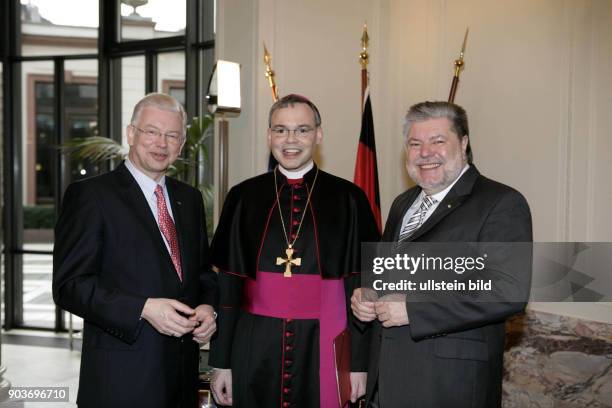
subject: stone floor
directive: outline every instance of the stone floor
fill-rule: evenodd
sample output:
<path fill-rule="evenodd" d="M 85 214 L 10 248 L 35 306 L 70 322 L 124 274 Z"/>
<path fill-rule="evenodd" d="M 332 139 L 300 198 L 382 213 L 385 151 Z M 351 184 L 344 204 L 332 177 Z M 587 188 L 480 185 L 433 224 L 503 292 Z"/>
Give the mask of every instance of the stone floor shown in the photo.
<path fill-rule="evenodd" d="M 2 364 L 7 368 L 3 378 L 8 379 L 13 387 L 69 387 L 69 402 L 54 403 L 50 402 L 34 402 L 0 403 L 0 408 L 9 408 L 17 407 L 34 408 L 76 407 L 76 398 L 78 386 L 78 380 L 80 357 L 80 351 L 72 351 L 65 347 L 68 341 L 58 342 L 56 338 L 47 338 L 42 334 L 13 336 L 3 334 L 2 343 Z"/>

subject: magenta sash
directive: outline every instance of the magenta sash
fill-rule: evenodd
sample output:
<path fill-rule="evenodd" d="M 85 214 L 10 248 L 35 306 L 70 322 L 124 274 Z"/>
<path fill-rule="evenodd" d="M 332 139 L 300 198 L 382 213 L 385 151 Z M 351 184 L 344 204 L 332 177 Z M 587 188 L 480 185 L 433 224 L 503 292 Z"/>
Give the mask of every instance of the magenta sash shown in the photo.
<path fill-rule="evenodd" d="M 344 284 L 342 279 L 323 279 L 318 275 L 311 275 L 295 274 L 289 278 L 285 278 L 282 273 L 275 273 L 258 271 L 256 280 L 246 278 L 245 291 L 245 310 L 252 314 L 287 319 L 319 319 L 320 333 L 320 408 L 339 408 L 339 403 L 333 346 L 333 339 L 346 328 L 347 322 Z"/>

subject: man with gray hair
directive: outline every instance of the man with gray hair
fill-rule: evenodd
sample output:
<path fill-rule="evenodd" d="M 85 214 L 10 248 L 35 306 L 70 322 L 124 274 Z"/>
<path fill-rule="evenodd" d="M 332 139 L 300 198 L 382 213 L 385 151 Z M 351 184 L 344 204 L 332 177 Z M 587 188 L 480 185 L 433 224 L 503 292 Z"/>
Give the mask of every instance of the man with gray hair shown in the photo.
<path fill-rule="evenodd" d="M 505 335 L 504 320 L 523 309 L 525 304 L 520 302 L 478 302 L 466 296 L 455 302 L 437 301 L 440 294 L 434 294 L 432 302 L 410 302 L 404 294 L 394 294 L 387 300 L 367 301 L 361 289 L 356 289 L 351 299 L 353 312 L 361 321 L 373 323 L 371 358 L 369 368 L 367 394 L 372 408 L 421 407 L 501 407 L 503 355 Z M 407 172 L 417 185 L 397 197 L 391 207 L 383 235 L 383 242 L 532 242 L 532 229 L 530 210 L 524 197 L 516 190 L 482 176 L 472 162 L 467 115 L 464 109 L 457 105 L 445 102 L 422 102 L 411 107 L 406 116 L 404 139 Z"/>
<path fill-rule="evenodd" d="M 84 319 L 82 355 L 77 404 L 81 407 L 160 407 L 195 407 L 197 403 L 199 344 L 208 342 L 216 328 L 214 307 L 217 295 L 216 274 L 210 269 L 204 209 L 200 190 L 164 175 L 178 157 L 185 142 L 186 111 L 175 99 L 167 95 L 155 93 L 146 96 L 138 102 L 127 130 L 129 153 L 125 161 L 109 173 L 71 184 L 66 190 L 59 218 L 56 225 L 53 267 L 53 298 L 60 307 Z"/>

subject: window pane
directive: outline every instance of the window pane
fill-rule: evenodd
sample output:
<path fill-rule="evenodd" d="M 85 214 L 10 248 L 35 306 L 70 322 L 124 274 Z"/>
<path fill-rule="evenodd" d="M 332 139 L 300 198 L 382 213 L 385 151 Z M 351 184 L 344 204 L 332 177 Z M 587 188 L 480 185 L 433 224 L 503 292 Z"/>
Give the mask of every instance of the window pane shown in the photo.
<path fill-rule="evenodd" d="M 4 231 L 5 227 L 4 222 L 4 217 L 0 216 L 0 301 L 0 321 L 4 320 L 5 313 L 4 306 L 5 305 L 4 298 L 5 289 L 4 286 L 5 278 L 4 274 L 5 268 L 4 258 L 5 254 L 4 245 Z M 2 74 L 3 70 L 3 65 L 0 61 L 0 163 L 4 163 L 3 158 L 4 129 L 3 126 L 3 78 Z M 4 186 L 4 166 L 0 164 L 0 208 L 3 214 L 4 198 L 4 194 L 3 190 Z"/>
<path fill-rule="evenodd" d="M 84 139 L 93 136 L 98 136 L 98 90 L 97 85 L 98 79 L 97 60 L 76 60 L 65 62 L 65 140 Z M 65 186 L 71 182 L 99 174 L 107 169 L 107 163 L 93 163 L 88 160 L 80 160 L 74 157 L 66 156 L 66 173 L 63 178 Z"/>
<path fill-rule="evenodd" d="M 23 325 L 28 326 L 46 328 L 51 328 L 55 327 L 55 306 L 52 297 L 52 255 L 34 254 L 23 254 Z"/>
<path fill-rule="evenodd" d="M 177 99 L 181 104 L 185 105 L 185 56 L 184 52 L 174 52 L 170 53 L 160 53 L 158 56 L 158 80 L 157 89 L 161 92 L 169 94 Z"/>
<path fill-rule="evenodd" d="M 55 180 L 58 155 L 55 138 L 54 107 L 53 64 L 47 61 L 42 62 L 28 62 L 22 63 L 22 105 L 23 119 L 22 123 L 23 197 L 23 205 L 24 249 L 51 250 L 53 241 L 53 228 L 55 220 L 55 209 L 54 204 L 56 184 Z"/>
<path fill-rule="evenodd" d="M 98 23 L 98 0 L 21 0 L 22 36 L 21 53 L 26 56 L 39 55 L 60 55 L 97 53 Z"/>
<path fill-rule="evenodd" d="M 122 78 L 121 82 L 122 86 L 121 98 L 122 114 L 122 144 L 127 147 L 127 141 L 125 131 L 130 122 L 134 106 L 145 94 L 145 60 L 144 56 L 124 57 L 121 64 Z"/>
<path fill-rule="evenodd" d="M 197 18 L 199 18 L 198 30 L 198 41 L 209 41 L 215 39 L 217 29 L 216 24 L 216 12 L 218 5 L 216 0 L 207 0 L 200 3 L 202 4 L 201 15 Z"/>
<path fill-rule="evenodd" d="M 186 0 L 175 0 L 171 1 L 165 0 L 123 0 L 120 2 L 121 12 L 121 41 L 139 40 L 159 38 L 181 35 L 184 35 L 186 22 Z"/>

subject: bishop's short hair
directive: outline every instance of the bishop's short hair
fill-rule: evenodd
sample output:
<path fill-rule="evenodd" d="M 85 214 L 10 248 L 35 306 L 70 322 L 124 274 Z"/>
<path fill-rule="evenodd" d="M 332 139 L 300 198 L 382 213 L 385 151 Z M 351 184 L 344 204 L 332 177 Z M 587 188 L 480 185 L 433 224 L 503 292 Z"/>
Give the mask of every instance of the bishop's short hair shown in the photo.
<path fill-rule="evenodd" d="M 312 111 L 314 115 L 316 128 L 317 127 L 321 126 L 321 117 L 318 109 L 315 104 L 305 97 L 297 94 L 290 94 L 281 98 L 274 103 L 271 107 L 269 113 L 269 117 L 268 124 L 270 128 L 272 125 L 272 117 L 275 112 L 280 109 L 288 107 L 292 107 L 296 104 L 304 104 L 308 106 Z"/>

